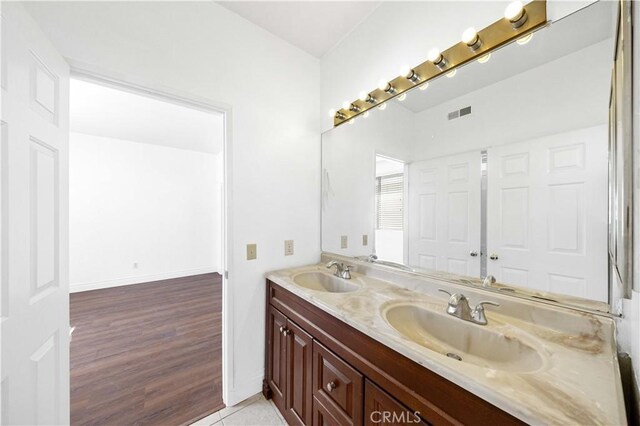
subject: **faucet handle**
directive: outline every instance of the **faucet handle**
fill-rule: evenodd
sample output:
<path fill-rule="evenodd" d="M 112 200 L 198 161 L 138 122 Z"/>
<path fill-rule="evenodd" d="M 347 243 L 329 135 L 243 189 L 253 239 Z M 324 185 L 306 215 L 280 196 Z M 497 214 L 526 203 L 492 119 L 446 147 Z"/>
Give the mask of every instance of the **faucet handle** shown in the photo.
<path fill-rule="evenodd" d="M 452 295 L 452 293 L 446 290 L 439 288 L 438 291 L 448 294 L 450 298 Z"/>
<path fill-rule="evenodd" d="M 500 306 L 500 304 L 495 302 L 489 301 L 480 301 L 473 310 L 471 314 L 472 319 L 476 324 L 483 325 L 487 325 L 487 319 L 485 314 L 484 305 Z"/>
<path fill-rule="evenodd" d="M 498 307 L 500 306 L 500 304 L 495 302 L 489 301 L 481 301 L 476 305 L 475 309 L 484 309 L 484 305 L 490 305 Z"/>
<path fill-rule="evenodd" d="M 325 265 L 327 267 L 325 268 L 330 268 L 336 265 L 340 266 L 339 265 L 339 262 L 335 260 L 333 260 L 329 262 Z"/>

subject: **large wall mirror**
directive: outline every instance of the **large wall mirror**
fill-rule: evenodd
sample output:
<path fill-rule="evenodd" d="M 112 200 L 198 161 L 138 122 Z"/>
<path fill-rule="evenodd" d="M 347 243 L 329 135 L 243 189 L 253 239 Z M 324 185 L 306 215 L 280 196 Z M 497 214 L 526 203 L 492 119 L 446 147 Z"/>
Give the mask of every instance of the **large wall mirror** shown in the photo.
<path fill-rule="evenodd" d="M 488 289 L 604 311 L 609 310 L 611 298 L 609 257 L 610 213 L 609 196 L 610 107 L 618 14 L 618 2 L 599 1 L 534 33 L 532 37 L 507 45 L 484 58 L 431 82 L 425 90 L 414 89 L 404 100 L 388 101 L 385 110 L 374 109 L 367 118 L 361 117 L 322 134 L 322 251 L 374 260 L 413 271 L 480 285 L 488 275 L 497 279 Z"/>

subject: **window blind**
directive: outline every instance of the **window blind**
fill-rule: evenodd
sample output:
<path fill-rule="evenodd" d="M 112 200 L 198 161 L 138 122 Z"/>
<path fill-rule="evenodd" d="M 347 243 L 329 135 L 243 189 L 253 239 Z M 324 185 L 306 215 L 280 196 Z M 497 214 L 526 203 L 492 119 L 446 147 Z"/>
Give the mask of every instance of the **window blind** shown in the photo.
<path fill-rule="evenodd" d="M 403 203 L 404 195 L 404 175 L 401 173 L 376 177 L 376 229 L 403 230 L 404 207 Z"/>

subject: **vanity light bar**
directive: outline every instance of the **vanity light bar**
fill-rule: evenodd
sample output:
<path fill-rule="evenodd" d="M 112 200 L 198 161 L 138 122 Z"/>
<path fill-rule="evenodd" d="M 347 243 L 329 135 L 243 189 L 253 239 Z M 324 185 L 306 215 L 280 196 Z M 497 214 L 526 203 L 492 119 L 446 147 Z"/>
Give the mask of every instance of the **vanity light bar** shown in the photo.
<path fill-rule="evenodd" d="M 375 107 L 385 106 L 385 102 L 401 95 L 411 89 L 428 85 L 429 81 L 443 74 L 450 73 L 457 67 L 482 57 L 488 58 L 489 53 L 512 41 L 522 38 L 547 23 L 546 0 L 534 0 L 524 6 L 517 0 L 507 6 L 505 17 L 477 32 L 471 28 L 462 35 L 464 40 L 441 52 L 434 48 L 429 53 L 429 59 L 417 66 L 403 70 L 403 74 L 388 82 L 380 82 L 379 87 L 369 93 L 362 93 L 359 99 L 350 103 L 345 103 L 347 107 L 338 111 L 333 115 L 334 121 L 334 128 Z"/>

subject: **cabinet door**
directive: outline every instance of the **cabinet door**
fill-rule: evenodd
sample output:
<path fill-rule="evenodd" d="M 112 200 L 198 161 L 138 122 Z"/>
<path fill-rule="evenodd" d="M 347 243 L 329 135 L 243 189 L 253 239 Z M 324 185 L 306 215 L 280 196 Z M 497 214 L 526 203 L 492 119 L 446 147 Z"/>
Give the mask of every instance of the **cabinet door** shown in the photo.
<path fill-rule="evenodd" d="M 285 388 L 286 398 L 285 406 L 286 410 L 285 417 L 290 425 L 311 425 L 312 397 L 312 337 L 288 319 L 287 321 L 287 383 Z"/>
<path fill-rule="evenodd" d="M 419 413 L 410 410 L 381 389 L 369 381 L 365 380 L 364 424 L 368 426 L 389 425 L 428 425 L 428 423 L 421 418 Z"/>
<path fill-rule="evenodd" d="M 318 400 L 333 417 L 340 420 L 338 424 L 346 426 L 362 425 L 363 383 L 363 376 L 337 356 L 316 341 L 313 341 L 313 394 Z"/>
<path fill-rule="evenodd" d="M 269 385 L 272 391 L 272 397 L 275 405 L 283 412 L 285 408 L 285 391 L 287 367 L 286 369 L 287 352 L 285 331 L 286 329 L 286 317 L 276 309 L 270 307 L 268 320 L 269 324 L 268 330 L 269 334 L 268 338 L 269 346 L 269 358 L 267 377 L 269 377 Z"/>

